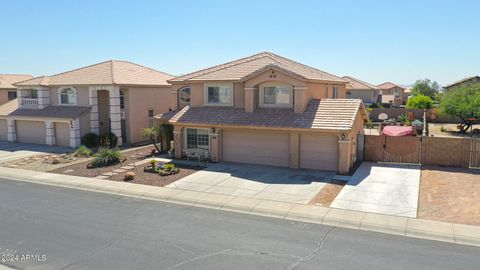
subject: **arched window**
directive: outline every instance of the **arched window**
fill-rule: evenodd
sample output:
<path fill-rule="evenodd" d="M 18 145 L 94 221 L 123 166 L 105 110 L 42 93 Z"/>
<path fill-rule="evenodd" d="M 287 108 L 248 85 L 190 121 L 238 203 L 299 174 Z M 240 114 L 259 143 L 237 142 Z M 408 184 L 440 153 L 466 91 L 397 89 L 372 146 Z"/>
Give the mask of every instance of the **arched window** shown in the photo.
<path fill-rule="evenodd" d="M 191 90 L 189 87 L 185 87 L 181 89 L 180 89 L 178 93 L 179 107 L 179 109 L 186 107 L 184 106 L 189 106 L 191 101 L 190 97 L 191 95 Z"/>
<path fill-rule="evenodd" d="M 76 105 L 77 103 L 77 91 L 75 88 L 71 87 L 67 87 L 59 89 L 59 104 L 64 105 Z"/>

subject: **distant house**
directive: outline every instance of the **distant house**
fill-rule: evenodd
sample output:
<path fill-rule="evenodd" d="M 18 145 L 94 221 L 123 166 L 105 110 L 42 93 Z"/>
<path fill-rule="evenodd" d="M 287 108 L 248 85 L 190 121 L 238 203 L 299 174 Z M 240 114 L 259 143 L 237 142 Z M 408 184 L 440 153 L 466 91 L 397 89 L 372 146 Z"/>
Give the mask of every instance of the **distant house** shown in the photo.
<path fill-rule="evenodd" d="M 16 87 L 12 84 L 19 82 L 27 80 L 33 78 L 33 76 L 31 75 L 15 74 L 0 74 L 0 105 L 7 103 L 9 101 L 17 98 L 17 92 Z"/>
<path fill-rule="evenodd" d="M 404 90 L 404 100 L 405 102 L 409 100 L 408 99 L 411 95 L 412 97 L 412 91 L 413 87 L 406 87 Z"/>
<path fill-rule="evenodd" d="M 390 82 L 386 82 L 377 86 L 381 89 L 381 96 L 382 94 L 381 101 L 382 105 L 398 107 L 403 104 L 404 100 L 404 92 L 405 88 Z"/>
<path fill-rule="evenodd" d="M 446 92 L 452 89 L 461 85 L 467 84 L 480 83 L 480 76 L 471 76 L 463 79 L 450 84 L 444 87 L 445 92 Z"/>
<path fill-rule="evenodd" d="M 374 85 L 352 77 L 350 76 L 345 76 L 342 78 L 349 82 L 346 87 L 347 92 L 346 93 L 346 97 L 349 99 L 361 99 L 365 105 L 370 105 L 374 103 L 380 102 L 379 96 L 380 88 Z"/>

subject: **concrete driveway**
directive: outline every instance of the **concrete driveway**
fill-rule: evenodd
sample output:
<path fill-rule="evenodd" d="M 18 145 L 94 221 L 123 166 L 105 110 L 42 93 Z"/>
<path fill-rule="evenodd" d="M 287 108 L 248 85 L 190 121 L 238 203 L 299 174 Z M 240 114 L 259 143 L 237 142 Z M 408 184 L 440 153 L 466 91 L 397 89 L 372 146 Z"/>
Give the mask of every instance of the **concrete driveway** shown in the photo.
<path fill-rule="evenodd" d="M 72 148 L 66 147 L 62 147 L 42 145 L 35 144 L 19 143 L 13 143 L 2 141 L 0 141 L 0 164 L 9 161 L 28 157 L 32 156 L 48 154 L 57 153 L 67 153 L 72 151 Z"/>
<path fill-rule="evenodd" d="M 401 216 L 410 217 L 416 217 L 417 210 L 420 180 L 420 166 L 410 165 L 392 165 L 363 162 L 359 169 L 357 170 L 347 184 L 337 196 L 330 206 L 337 208 Z"/>
<path fill-rule="evenodd" d="M 233 163 L 217 163 L 209 166 L 205 169 L 195 173 L 168 185 L 167 187 L 212 193 L 254 198 L 286 202 L 292 202 L 306 204 L 325 186 L 326 182 L 335 176 L 335 172 L 329 172 L 303 169 L 301 170 L 269 166 Z"/>

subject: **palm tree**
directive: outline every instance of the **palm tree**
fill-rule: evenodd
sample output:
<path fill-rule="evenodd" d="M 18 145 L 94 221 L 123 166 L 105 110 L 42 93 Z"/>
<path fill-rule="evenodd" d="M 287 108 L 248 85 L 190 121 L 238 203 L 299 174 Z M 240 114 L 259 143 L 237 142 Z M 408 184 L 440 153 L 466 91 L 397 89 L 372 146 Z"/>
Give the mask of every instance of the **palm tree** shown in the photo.
<path fill-rule="evenodd" d="M 158 152 L 161 152 L 161 150 L 158 146 L 159 141 L 162 146 L 165 150 L 167 146 L 167 150 L 170 142 L 173 138 L 173 128 L 171 125 L 167 124 L 163 124 L 161 125 L 143 129 L 142 133 L 143 137 L 150 138 L 155 148 Z"/>
<path fill-rule="evenodd" d="M 148 138 L 152 141 L 153 145 L 158 152 L 160 153 L 161 151 L 158 146 L 158 139 L 160 136 L 160 130 L 159 126 L 152 126 L 154 127 L 144 128 L 142 131 L 142 136 L 146 138 Z"/>

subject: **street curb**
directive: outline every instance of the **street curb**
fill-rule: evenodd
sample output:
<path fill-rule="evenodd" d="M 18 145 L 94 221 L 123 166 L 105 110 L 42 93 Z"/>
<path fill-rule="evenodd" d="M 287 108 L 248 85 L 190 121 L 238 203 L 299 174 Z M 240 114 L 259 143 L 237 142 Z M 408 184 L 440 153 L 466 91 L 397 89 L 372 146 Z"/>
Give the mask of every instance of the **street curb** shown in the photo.
<path fill-rule="evenodd" d="M 305 222 L 368 231 L 453 243 L 480 247 L 480 226 L 457 224 L 436 221 L 385 215 L 317 206 L 232 196 L 212 193 L 199 192 L 174 188 L 160 187 L 106 180 L 48 173 L 1 167 L 0 172 L 0 178 L 11 180 L 89 191 L 98 192 L 149 200 L 234 212 L 277 218 L 285 220 Z"/>

